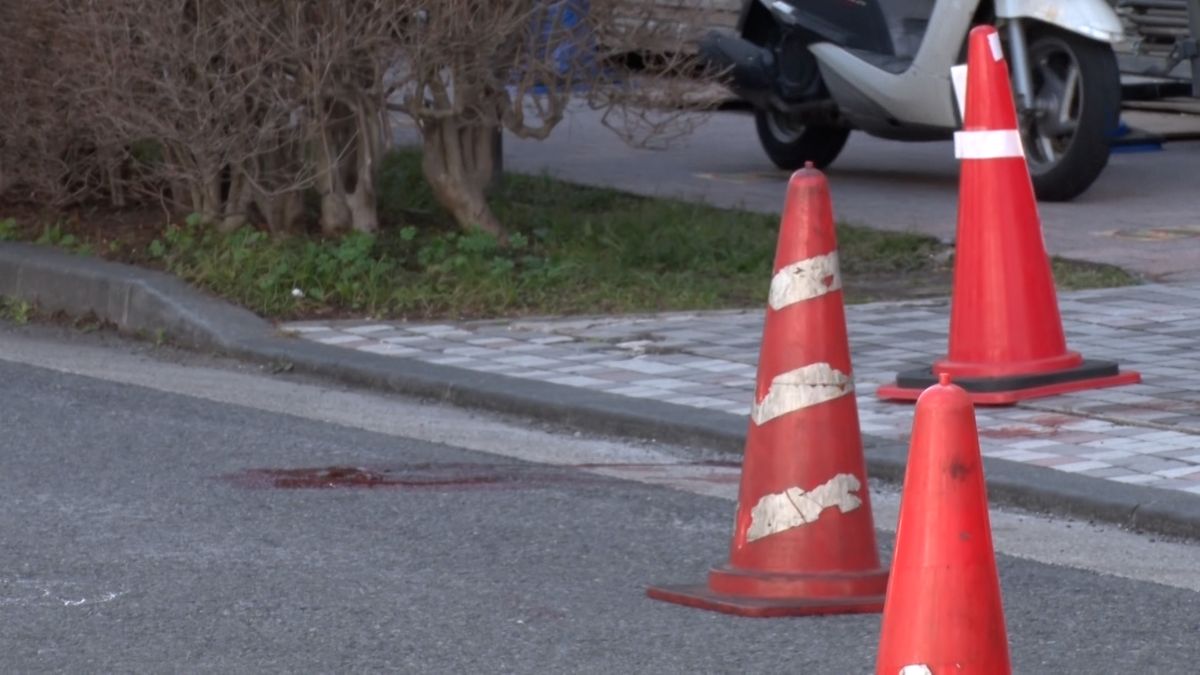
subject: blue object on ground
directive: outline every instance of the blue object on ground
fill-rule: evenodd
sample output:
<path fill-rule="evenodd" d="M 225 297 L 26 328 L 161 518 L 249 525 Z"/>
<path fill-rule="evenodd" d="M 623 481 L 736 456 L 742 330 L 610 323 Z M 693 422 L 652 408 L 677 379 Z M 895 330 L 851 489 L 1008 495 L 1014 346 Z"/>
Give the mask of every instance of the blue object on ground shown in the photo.
<path fill-rule="evenodd" d="M 1112 134 L 1110 144 L 1111 152 L 1115 154 L 1125 154 L 1155 152 L 1161 151 L 1163 143 L 1162 138 L 1154 135 L 1138 134 L 1122 120 Z"/>

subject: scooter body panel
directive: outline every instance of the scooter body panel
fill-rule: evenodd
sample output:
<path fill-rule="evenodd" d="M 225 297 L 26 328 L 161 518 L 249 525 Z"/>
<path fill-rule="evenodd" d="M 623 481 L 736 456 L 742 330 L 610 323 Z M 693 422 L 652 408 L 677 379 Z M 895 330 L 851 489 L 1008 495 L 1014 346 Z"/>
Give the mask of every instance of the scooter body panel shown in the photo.
<path fill-rule="evenodd" d="M 979 4 L 979 0 L 941 0 L 936 4 L 923 40 L 910 64 L 901 72 L 892 72 L 866 60 L 860 55 L 832 43 L 819 43 L 809 46 L 817 60 L 824 80 L 833 98 L 855 127 L 874 134 L 894 138 L 930 135 L 933 129 L 952 130 L 959 125 L 949 70 L 959 59 L 963 42 Z"/>
<path fill-rule="evenodd" d="M 904 69 L 881 67 L 878 59 L 868 60 L 854 50 L 827 41 L 810 45 L 826 85 L 839 108 L 855 127 L 872 134 L 889 138 L 916 140 L 941 137 L 957 128 L 960 123 L 950 72 L 960 59 L 962 47 L 981 0 L 939 0 L 934 7 L 925 36 L 910 64 Z M 1040 21 L 1098 40 L 1112 42 L 1120 39 L 1123 27 L 1115 12 L 1105 0 L 994 0 L 997 19 L 1030 19 Z"/>
<path fill-rule="evenodd" d="M 1123 35 L 1123 26 L 1118 15 L 1111 5 L 1103 0 L 1092 0 L 1065 2 L 1061 0 L 994 0 L 996 16 L 1002 19 L 1031 19 L 1041 21 L 1095 40 L 1110 43 L 1115 43 L 1121 40 Z"/>

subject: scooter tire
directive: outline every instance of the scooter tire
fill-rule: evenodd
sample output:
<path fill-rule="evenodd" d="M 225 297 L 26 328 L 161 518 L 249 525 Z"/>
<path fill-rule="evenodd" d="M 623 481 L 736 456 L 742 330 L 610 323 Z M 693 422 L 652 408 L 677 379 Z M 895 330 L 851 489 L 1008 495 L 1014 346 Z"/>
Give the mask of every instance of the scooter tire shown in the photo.
<path fill-rule="evenodd" d="M 802 168 L 810 160 L 817 169 L 823 169 L 830 165 L 839 155 L 846 143 L 851 129 L 823 126 L 808 126 L 786 138 L 780 136 L 777 126 L 770 117 L 773 113 L 760 110 L 755 113 L 757 134 L 763 149 L 771 161 L 780 169 L 792 171 Z"/>
<path fill-rule="evenodd" d="M 1040 165 L 1031 155 L 1030 172 L 1035 192 L 1039 200 L 1050 202 L 1064 202 L 1072 200 L 1089 189 L 1106 167 L 1111 153 L 1111 137 L 1119 122 L 1121 95 L 1119 68 L 1112 48 L 1108 45 L 1064 31 L 1046 27 L 1031 35 L 1027 46 L 1032 59 L 1045 50 L 1055 48 L 1068 52 L 1078 67 L 1081 97 L 1077 126 L 1065 149 L 1054 163 Z M 1037 150 L 1030 145 L 1037 143 L 1036 131 L 1028 130 L 1024 139 L 1027 157 Z"/>

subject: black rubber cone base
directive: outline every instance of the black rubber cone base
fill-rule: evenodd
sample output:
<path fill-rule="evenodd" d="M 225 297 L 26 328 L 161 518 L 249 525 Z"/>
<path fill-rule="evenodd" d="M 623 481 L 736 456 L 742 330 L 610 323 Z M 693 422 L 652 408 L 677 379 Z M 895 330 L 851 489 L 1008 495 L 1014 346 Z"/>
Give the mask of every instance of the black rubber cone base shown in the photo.
<path fill-rule="evenodd" d="M 740 616 L 760 618 L 867 613 L 877 613 L 882 612 L 885 596 L 821 598 L 769 598 L 734 596 L 714 593 L 704 584 L 650 587 L 646 593 L 651 598 L 686 606 Z"/>
<path fill-rule="evenodd" d="M 966 390 L 974 403 L 988 405 L 1007 405 L 1018 401 L 1084 390 L 1138 383 L 1141 379 L 1140 374 L 1132 371 L 1121 372 L 1116 362 L 1086 360 L 1077 367 L 1058 371 L 991 378 L 954 378 L 952 383 Z M 899 373 L 895 384 L 880 387 L 877 394 L 880 398 L 913 401 L 926 389 L 939 381 L 930 366 Z"/>

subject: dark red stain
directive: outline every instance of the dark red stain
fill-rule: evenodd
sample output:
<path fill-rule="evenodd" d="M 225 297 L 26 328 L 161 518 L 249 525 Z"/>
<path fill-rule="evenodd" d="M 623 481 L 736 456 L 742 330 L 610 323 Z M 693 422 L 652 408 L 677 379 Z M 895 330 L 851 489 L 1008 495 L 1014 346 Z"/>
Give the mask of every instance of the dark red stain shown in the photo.
<path fill-rule="evenodd" d="M 509 479 L 505 476 L 460 471 L 446 471 L 423 475 L 418 472 L 401 472 L 391 469 L 377 469 L 347 466 L 288 469 L 250 469 L 222 477 L 228 481 L 242 488 L 311 489 L 368 488 L 447 489 L 497 486 Z"/>
<path fill-rule="evenodd" d="M 979 435 L 983 437 L 998 439 L 1020 438 L 1027 437 L 1041 437 L 1055 433 L 1054 429 L 1050 432 L 1022 427 L 1001 427 L 999 428 L 985 428 L 979 430 Z"/>
<path fill-rule="evenodd" d="M 461 463 L 429 463 L 371 467 L 345 465 L 287 469 L 255 468 L 221 476 L 223 480 L 244 489 L 280 489 L 289 490 L 312 489 L 401 489 L 410 490 L 527 489 L 559 484 L 601 483 L 612 479 L 571 469 L 606 468 L 636 468 L 653 470 L 677 465 L 655 464 L 583 464 L 564 466 Z M 694 462 L 686 466 L 739 466 L 726 462 Z"/>
<path fill-rule="evenodd" d="M 1031 419 L 1029 422 L 1043 426 L 1057 428 L 1064 425 L 1080 421 L 1081 418 L 1058 414 L 1047 414 L 1038 416 Z"/>
<path fill-rule="evenodd" d="M 1029 426 L 1016 426 L 979 429 L 979 436 L 997 439 L 1026 438 L 1044 438 L 1053 437 L 1062 432 L 1062 425 L 1080 422 L 1084 418 L 1055 414 L 1045 414 L 1028 420 Z M 1032 428 L 1033 424 L 1042 428 Z"/>

